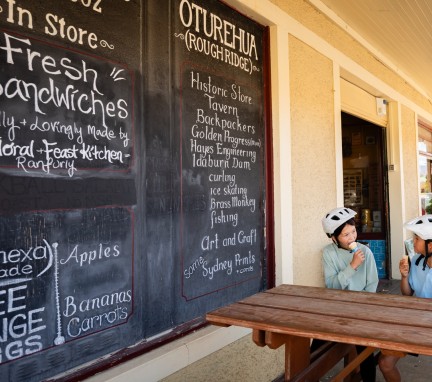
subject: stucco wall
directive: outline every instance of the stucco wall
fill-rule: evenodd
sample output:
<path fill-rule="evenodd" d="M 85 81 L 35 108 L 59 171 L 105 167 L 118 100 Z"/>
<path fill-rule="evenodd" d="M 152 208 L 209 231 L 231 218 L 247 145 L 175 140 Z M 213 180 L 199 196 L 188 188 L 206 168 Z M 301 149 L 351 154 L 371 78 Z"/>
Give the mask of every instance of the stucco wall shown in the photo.
<path fill-rule="evenodd" d="M 404 187 L 405 219 L 407 220 L 411 219 L 419 215 L 419 183 L 417 154 L 417 133 L 415 113 L 408 108 L 402 106 L 401 111 L 401 136 L 403 144 L 402 147 L 403 175 L 404 173 L 403 182 Z"/>
<path fill-rule="evenodd" d="M 292 180 L 293 214 L 293 240 L 294 258 L 293 271 L 295 284 L 320 286 L 324 285 L 323 280 L 320 249 L 328 241 L 322 229 L 321 222 L 322 216 L 329 210 L 336 207 L 336 186 L 334 109 L 333 70 L 332 62 L 327 58 L 294 37 L 289 36 L 289 58 L 291 110 Z"/>

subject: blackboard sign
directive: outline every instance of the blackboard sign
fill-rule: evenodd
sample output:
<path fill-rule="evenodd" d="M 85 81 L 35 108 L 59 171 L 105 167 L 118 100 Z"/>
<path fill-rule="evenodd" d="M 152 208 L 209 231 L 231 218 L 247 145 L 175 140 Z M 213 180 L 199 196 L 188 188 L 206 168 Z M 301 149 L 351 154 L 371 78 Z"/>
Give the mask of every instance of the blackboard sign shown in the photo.
<path fill-rule="evenodd" d="M 36 1 L 4 2 L 0 7 L 0 222 L 0 311 L 1 327 L 0 356 L 0 380 L 5 381 L 37 381 L 48 378 L 136 343 L 143 337 L 141 299 L 136 297 L 136 272 L 141 266 L 141 260 L 136 258 L 135 230 L 142 227 L 135 215 L 141 204 L 137 197 L 139 178 L 136 169 L 140 164 L 135 151 L 140 150 L 135 129 L 140 109 L 136 104 L 140 93 L 141 59 L 140 55 L 141 43 L 140 29 L 142 8 L 139 1 Z"/>
<path fill-rule="evenodd" d="M 265 210 L 265 162 L 264 57 L 265 29 L 218 1 L 199 1 L 177 0 L 171 2 L 171 9 L 161 3 L 149 5 L 148 24 L 155 26 L 149 29 L 148 39 L 159 49 L 149 49 L 152 59 L 147 62 L 146 152 L 147 178 L 146 188 L 148 261 L 149 274 L 154 275 L 149 284 L 149 304 L 145 314 L 151 323 L 147 328 L 147 336 L 157 336 L 173 327 L 172 322 L 179 324 L 199 317 L 201 313 L 257 292 L 266 287 L 266 257 L 264 228 Z M 167 34 L 161 34 L 159 24 L 173 25 Z M 164 52 L 172 52 L 168 61 Z M 162 131 L 160 126 L 170 126 Z M 163 307 L 157 301 L 164 301 Z"/>
<path fill-rule="evenodd" d="M 133 250 L 132 213 L 124 208 L 102 208 L 96 209 L 61 211 L 35 211 L 2 217 L 0 222 L 1 252 L 0 284 L 3 306 L 1 313 L 4 318 L 3 342 L 7 343 L 1 355 L 1 363 L 16 359 L 21 355 L 27 355 L 119 325 L 125 324 L 132 313 L 133 299 Z"/>
<path fill-rule="evenodd" d="M 190 214 L 187 207 L 182 210 L 181 222 L 183 226 L 181 254 L 183 264 L 183 295 L 188 300 L 231 286 L 261 278 L 262 215 L 259 207 L 262 196 L 262 185 L 259 181 L 250 183 L 250 179 L 260 180 L 263 162 L 262 153 L 262 126 L 256 125 L 259 120 L 261 97 L 256 88 L 241 84 L 239 80 L 185 63 L 182 69 L 181 118 L 182 150 L 181 166 L 182 176 L 182 193 L 189 194 L 191 189 L 202 188 L 207 193 L 202 203 L 203 211 L 199 217 Z"/>
<path fill-rule="evenodd" d="M 266 29 L 217 0 L 140 1 L 136 0 L 25 0 L 0 4 L 0 334 L 0 380 L 9 381 L 69 380 L 111 365 L 203 324 L 205 312 L 260 291 L 268 286 L 265 226 L 266 194 L 265 59 Z"/>
<path fill-rule="evenodd" d="M 182 43 L 177 45 L 180 87 L 179 112 L 180 113 L 182 193 L 187 193 L 198 184 L 205 190 L 206 209 L 198 218 L 183 210 L 180 224 L 184 226 L 181 238 L 181 257 L 183 264 L 183 296 L 187 300 L 218 293 L 222 290 L 233 289 L 227 293 L 227 301 L 219 301 L 219 304 L 257 292 L 263 287 L 264 239 L 264 202 L 264 134 L 263 55 L 263 29 L 219 3 L 202 3 L 178 1 L 178 32 L 176 36 Z"/>

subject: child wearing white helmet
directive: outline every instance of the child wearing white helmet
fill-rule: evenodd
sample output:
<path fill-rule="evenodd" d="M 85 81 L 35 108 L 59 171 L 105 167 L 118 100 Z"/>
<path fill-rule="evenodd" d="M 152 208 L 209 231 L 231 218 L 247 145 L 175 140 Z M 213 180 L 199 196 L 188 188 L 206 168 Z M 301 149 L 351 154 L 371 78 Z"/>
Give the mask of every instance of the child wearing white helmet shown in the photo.
<path fill-rule="evenodd" d="M 425 298 L 432 298 L 432 274 L 431 270 L 432 266 L 432 215 L 423 215 L 407 222 L 404 227 L 414 233 L 413 240 L 414 250 L 415 254 L 412 259 L 413 267 L 408 263 L 408 259 L 402 259 L 399 266 L 402 278 L 401 281 L 401 291 L 403 295 L 420 297 Z"/>
<path fill-rule="evenodd" d="M 366 246 L 356 242 L 357 234 L 354 217 L 357 213 L 351 209 L 344 207 L 340 207 L 332 210 L 325 215 L 322 220 L 322 224 L 324 231 L 328 237 L 332 239 L 332 243 L 324 247 L 322 260 L 326 287 L 328 288 L 345 290 L 375 292 L 378 285 L 378 273 L 374 257 L 370 249 Z M 376 377 L 376 366 L 374 354 L 372 354 L 360 364 L 360 370 L 363 381 L 370 382 L 374 382 Z M 323 342 L 314 340 L 312 344 L 312 351 L 316 349 Z M 357 346 L 357 352 L 359 353 L 365 348 L 361 346 Z"/>
<path fill-rule="evenodd" d="M 423 215 L 409 221 L 403 226 L 414 233 L 413 240 L 414 250 L 415 254 L 412 259 L 406 258 L 401 259 L 399 263 L 399 270 L 401 274 L 401 293 L 406 296 L 413 296 L 424 298 L 432 298 L 432 215 Z M 387 382 L 401 382 L 401 376 L 396 364 L 400 358 L 389 355 L 381 355 L 379 359 L 379 366 L 384 377 Z"/>
<path fill-rule="evenodd" d="M 344 207 L 340 207 L 332 210 L 325 215 L 322 221 L 323 228 L 328 237 L 332 239 L 332 243 L 326 246 L 323 250 L 323 264 L 325 281 L 326 287 L 336 289 L 359 291 L 376 292 L 379 279 L 375 260 L 370 248 L 360 243 L 356 243 L 357 235 L 354 218 L 356 212 L 351 209 Z"/>

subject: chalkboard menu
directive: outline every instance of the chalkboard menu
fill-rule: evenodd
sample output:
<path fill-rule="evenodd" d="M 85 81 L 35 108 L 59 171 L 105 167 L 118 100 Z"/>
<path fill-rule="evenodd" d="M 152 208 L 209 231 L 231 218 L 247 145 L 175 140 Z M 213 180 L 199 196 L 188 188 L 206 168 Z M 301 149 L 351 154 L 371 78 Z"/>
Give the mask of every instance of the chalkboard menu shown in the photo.
<path fill-rule="evenodd" d="M 259 280 L 261 274 L 260 237 L 262 228 L 259 204 L 262 191 L 260 182 L 250 184 L 250 178 L 257 180 L 261 177 L 262 165 L 261 148 L 263 141 L 255 122 L 259 116 L 259 105 L 262 101 L 257 90 L 223 74 L 211 71 L 185 63 L 181 77 L 182 82 L 180 131 L 182 135 L 181 158 L 181 167 L 182 175 L 181 192 L 188 194 L 194 190 L 207 190 L 199 205 L 203 212 L 198 216 L 189 213 L 187 205 L 183 209 L 180 223 L 183 227 L 180 250 L 184 269 L 183 294 L 186 299 L 192 299 L 240 283 L 256 278 Z"/>
<path fill-rule="evenodd" d="M 265 59 L 266 29 L 217 0 L 140 1 L 136 0 L 25 0 L 0 3 L 0 379 L 7 381 L 68 380 L 142 352 L 204 323 L 205 312 L 260 291 L 268 286 L 265 227 L 266 197 Z"/>

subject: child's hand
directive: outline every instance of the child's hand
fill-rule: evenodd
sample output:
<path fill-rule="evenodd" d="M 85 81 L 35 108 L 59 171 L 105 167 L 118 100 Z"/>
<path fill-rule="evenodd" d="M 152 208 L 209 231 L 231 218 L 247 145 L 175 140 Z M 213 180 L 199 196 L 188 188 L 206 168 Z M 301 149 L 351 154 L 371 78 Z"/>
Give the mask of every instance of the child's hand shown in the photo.
<path fill-rule="evenodd" d="M 359 249 L 354 253 L 353 258 L 350 264 L 353 269 L 357 270 L 360 265 L 365 261 L 365 256 L 362 250 L 360 249 Z"/>
<path fill-rule="evenodd" d="M 401 259 L 399 263 L 399 269 L 402 277 L 404 278 L 408 277 L 409 271 L 409 269 L 408 258 L 404 256 L 405 257 Z"/>

